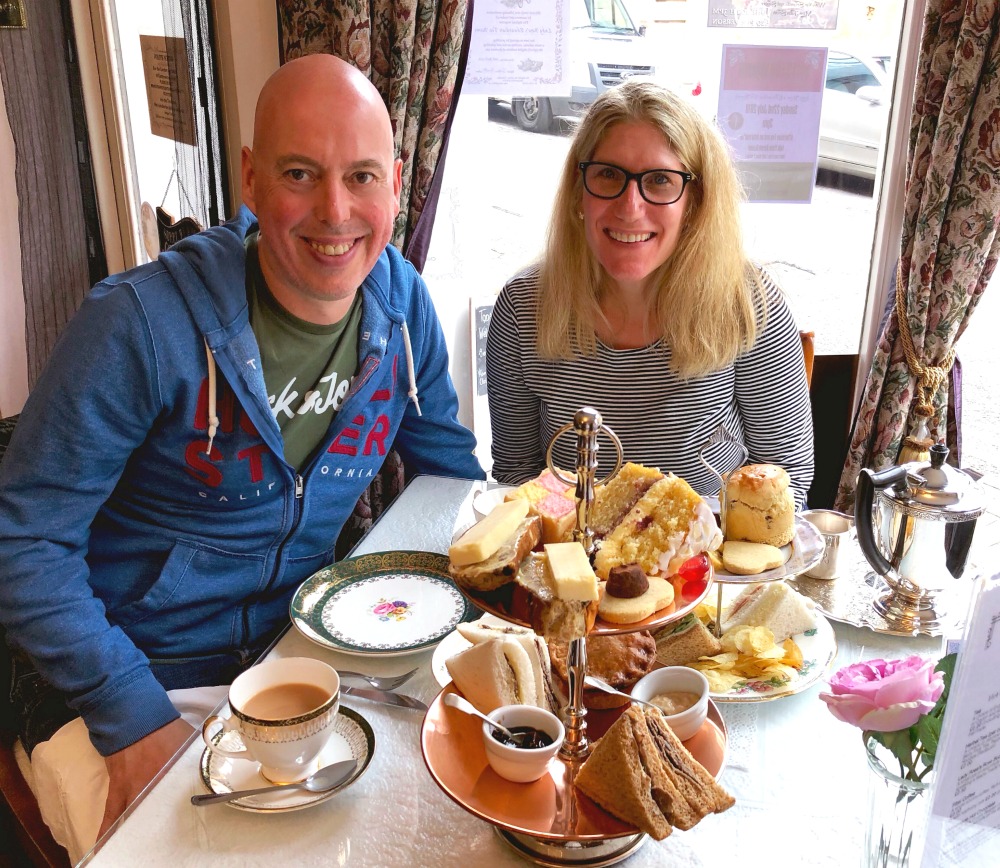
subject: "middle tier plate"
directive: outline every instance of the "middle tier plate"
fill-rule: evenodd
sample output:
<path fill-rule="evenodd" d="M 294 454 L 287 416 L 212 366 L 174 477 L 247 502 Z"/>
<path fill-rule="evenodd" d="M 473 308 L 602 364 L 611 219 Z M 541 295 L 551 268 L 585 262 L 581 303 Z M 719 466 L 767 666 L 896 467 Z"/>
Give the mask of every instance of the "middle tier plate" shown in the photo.
<path fill-rule="evenodd" d="M 501 778 L 488 764 L 482 741 L 482 725 L 476 718 L 443 704 L 444 695 L 455 690 L 450 686 L 443 690 L 431 704 L 421 729 L 421 745 L 425 763 L 431 775 L 444 792 L 464 809 L 499 828 L 544 840 L 590 842 L 636 835 L 637 829 L 609 814 L 572 785 L 578 765 L 557 756 L 550 762 L 549 773 L 531 784 L 514 783 Z M 707 720 L 697 734 L 683 743 L 690 753 L 717 779 L 726 763 L 727 735 L 725 724 L 717 706 L 710 700 Z M 603 734 L 622 710 L 588 711 L 588 722 L 593 738 Z"/>
<path fill-rule="evenodd" d="M 598 617 L 589 634 L 618 634 L 644 630 L 654 630 L 681 618 L 693 610 L 708 594 L 713 585 L 714 573 L 710 567 L 703 584 L 687 582 L 676 576 L 670 578 L 675 594 L 673 602 L 647 618 L 637 622 L 626 624 L 615 624 Z M 527 618 L 527 593 L 513 581 L 495 591 L 483 593 L 459 586 L 461 590 L 475 606 L 506 621 L 529 627 L 531 623 Z"/>

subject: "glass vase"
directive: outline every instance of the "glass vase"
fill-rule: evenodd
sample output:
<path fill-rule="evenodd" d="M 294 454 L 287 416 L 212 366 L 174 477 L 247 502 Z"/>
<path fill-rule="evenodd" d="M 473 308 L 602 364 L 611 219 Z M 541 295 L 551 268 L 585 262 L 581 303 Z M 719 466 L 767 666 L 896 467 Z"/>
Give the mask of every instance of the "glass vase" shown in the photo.
<path fill-rule="evenodd" d="M 862 868 L 919 868 L 923 848 L 925 824 L 929 803 L 929 775 L 920 781 L 909 780 L 901 776 L 899 762 L 891 752 L 872 738 L 866 741 L 867 762 L 870 768 L 868 810 L 864 849 L 861 862 Z"/>

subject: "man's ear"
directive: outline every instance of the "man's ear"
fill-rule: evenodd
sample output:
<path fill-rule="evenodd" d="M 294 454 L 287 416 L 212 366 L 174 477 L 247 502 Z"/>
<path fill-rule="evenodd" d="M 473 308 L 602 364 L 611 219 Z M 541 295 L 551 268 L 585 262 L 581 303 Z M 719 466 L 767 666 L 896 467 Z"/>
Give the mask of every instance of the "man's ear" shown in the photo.
<path fill-rule="evenodd" d="M 253 162 L 253 153 L 249 147 L 245 146 L 241 150 L 241 175 L 242 201 L 253 213 L 257 213 L 254 190 L 254 182 L 255 178 Z"/>
<path fill-rule="evenodd" d="M 402 160 L 398 159 L 394 161 L 393 172 L 394 206 L 394 217 L 398 215 L 400 210 L 400 199 L 402 183 L 401 177 L 402 169 Z"/>

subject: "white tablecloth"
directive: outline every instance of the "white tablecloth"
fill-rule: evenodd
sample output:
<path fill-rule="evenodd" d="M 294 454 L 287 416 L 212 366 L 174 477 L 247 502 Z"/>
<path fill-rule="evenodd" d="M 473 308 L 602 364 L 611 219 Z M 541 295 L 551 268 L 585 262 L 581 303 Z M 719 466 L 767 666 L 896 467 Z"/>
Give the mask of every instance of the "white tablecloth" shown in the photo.
<path fill-rule="evenodd" d="M 145 868 L 197 865 L 228 866 L 419 866 L 423 868 L 521 866 L 526 863 L 511 851 L 488 824 L 472 816 L 445 796 L 426 771 L 419 744 L 421 714 L 344 697 L 344 703 L 362 713 L 376 732 L 376 750 L 372 765 L 360 780 L 337 797 L 297 812 L 261 816 L 224 806 L 194 808 L 189 797 L 203 790 L 197 769 L 203 745 L 199 737 L 91 859 L 95 866 L 141 865 Z M 649 841 L 624 864 L 631 868 L 646 866 L 801 866 L 839 868 L 858 864 L 864 832 L 868 772 L 859 730 L 835 720 L 818 697 L 824 681 L 799 694 L 764 703 L 720 704 L 729 732 L 728 764 L 721 781 L 738 799 L 734 809 L 709 817 L 693 830 L 674 833 L 664 842 Z M 357 554 L 394 549 L 446 551 L 454 529 L 472 521 L 471 498 L 483 484 L 423 476 L 414 480 L 359 547 Z M 420 671 L 402 690 L 430 703 L 439 689 L 430 672 L 431 651 L 393 659 L 359 658 L 323 649 L 290 630 L 271 653 L 283 656 L 315 656 L 337 666 L 390 675 L 420 665 Z M 940 640 L 899 638 L 836 623 L 839 652 L 835 667 L 864 658 L 940 654 Z"/>

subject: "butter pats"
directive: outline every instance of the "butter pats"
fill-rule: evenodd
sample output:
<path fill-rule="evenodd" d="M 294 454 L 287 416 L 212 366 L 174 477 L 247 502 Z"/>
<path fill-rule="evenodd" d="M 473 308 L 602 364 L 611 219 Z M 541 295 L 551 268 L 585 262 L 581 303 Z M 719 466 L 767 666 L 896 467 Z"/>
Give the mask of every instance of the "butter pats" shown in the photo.
<path fill-rule="evenodd" d="M 549 574 L 554 592 L 559 599 L 569 601 L 598 601 L 598 586 L 597 579 L 582 544 L 578 542 L 545 544 L 544 548 L 547 559 Z"/>
<path fill-rule="evenodd" d="M 459 567 L 481 562 L 497 552 L 508 539 L 513 536 L 520 524 L 528 514 L 529 505 L 526 500 L 520 498 L 502 503 L 495 508 L 483 519 L 472 527 L 449 548 L 449 558 L 452 564 Z"/>

